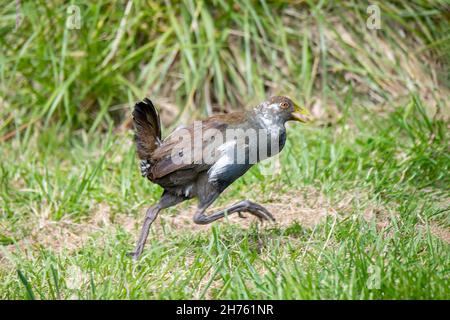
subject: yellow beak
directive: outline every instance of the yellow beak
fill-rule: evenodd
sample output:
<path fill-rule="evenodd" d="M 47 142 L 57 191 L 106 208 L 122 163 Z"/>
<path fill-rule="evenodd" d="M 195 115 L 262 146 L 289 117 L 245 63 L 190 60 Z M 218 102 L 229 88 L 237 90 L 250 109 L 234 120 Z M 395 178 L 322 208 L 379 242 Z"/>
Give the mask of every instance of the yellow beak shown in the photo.
<path fill-rule="evenodd" d="M 294 105 L 294 111 L 292 114 L 293 120 L 298 121 L 304 123 L 310 122 L 312 119 L 310 112 L 305 108 L 301 107 L 297 105 Z"/>

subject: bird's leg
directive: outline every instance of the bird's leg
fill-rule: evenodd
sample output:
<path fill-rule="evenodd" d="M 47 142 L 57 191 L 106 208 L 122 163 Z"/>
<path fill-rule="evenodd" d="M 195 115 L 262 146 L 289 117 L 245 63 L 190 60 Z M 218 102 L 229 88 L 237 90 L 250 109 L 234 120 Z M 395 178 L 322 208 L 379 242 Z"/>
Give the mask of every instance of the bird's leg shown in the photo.
<path fill-rule="evenodd" d="M 226 214 L 239 213 L 240 217 L 242 217 L 241 212 L 248 212 L 253 215 L 257 217 L 261 220 L 270 220 L 275 221 L 275 219 L 271 213 L 267 209 L 260 205 L 256 203 L 246 200 L 241 201 L 227 208 L 211 214 L 209 215 L 205 215 L 205 211 L 209 206 L 215 199 L 199 205 L 198 209 L 193 219 L 195 223 L 200 224 L 208 224 L 221 218 L 223 218 Z"/>
<path fill-rule="evenodd" d="M 238 212 L 238 215 L 239 217 L 244 219 L 246 218 L 248 218 L 241 213 L 243 212 Z"/>
<path fill-rule="evenodd" d="M 130 253 L 130 254 L 135 262 L 140 256 L 141 255 L 145 245 L 149 232 L 150 227 L 153 222 L 156 218 L 161 209 L 159 205 L 159 204 L 156 205 L 151 207 L 147 210 L 145 218 L 140 235 L 138 240 L 134 251 Z"/>
<path fill-rule="evenodd" d="M 161 210 L 172 206 L 181 202 L 185 200 L 184 198 L 180 197 L 164 192 L 158 204 L 149 208 L 146 213 L 145 219 L 143 225 L 139 238 L 134 251 L 128 254 L 134 259 L 132 260 L 137 261 L 143 251 L 149 232 L 150 227 L 156 218 L 158 214 Z"/>

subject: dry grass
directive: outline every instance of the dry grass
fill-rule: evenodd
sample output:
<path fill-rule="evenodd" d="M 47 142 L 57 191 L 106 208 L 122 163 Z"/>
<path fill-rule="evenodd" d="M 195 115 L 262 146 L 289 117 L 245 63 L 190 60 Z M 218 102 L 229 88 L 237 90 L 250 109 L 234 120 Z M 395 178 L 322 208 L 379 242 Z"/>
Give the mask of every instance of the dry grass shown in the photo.
<path fill-rule="evenodd" d="M 436 224 L 432 224 L 430 228 L 433 235 L 439 238 L 449 244 L 450 244 L 450 229 L 448 228 L 443 227 Z"/>
<path fill-rule="evenodd" d="M 83 20 L 83 28 L 65 35 L 65 23 L 55 23 L 66 18 L 64 8 L 54 4 L 30 4 L 22 8 L 26 17 L 18 32 L 7 33 L 4 40 L 5 55 L 18 63 L 5 64 L 5 72 L 10 75 L 0 88 L 4 98 L 0 100 L 3 140 L 13 138 L 13 133 L 47 125 L 50 118 L 70 121 L 74 127 L 89 127 L 94 121 L 99 128 L 106 129 L 105 121 L 127 120 L 130 102 L 150 95 L 160 107 L 164 124 L 171 127 L 177 119 L 185 122 L 200 115 L 236 110 L 255 103 L 272 94 L 288 94 L 311 108 L 316 116 L 326 121 L 340 115 L 342 107 L 339 96 L 352 95 L 355 103 L 392 109 L 413 91 L 425 102 L 431 115 L 440 112 L 449 115 L 442 106 L 450 94 L 447 76 L 448 70 L 446 5 L 437 1 L 401 1 L 394 3 L 375 2 L 381 7 L 382 21 L 381 30 L 369 30 L 366 25 L 366 9 L 370 2 L 308 2 L 267 4 L 238 1 L 232 6 L 226 3 L 215 6 L 202 1 L 166 7 L 157 2 L 134 3 L 126 19 L 124 3 L 105 4 L 79 3 L 85 15 L 88 9 L 101 14 Z M 38 65 L 33 57 L 44 52 L 53 52 L 55 61 L 52 72 L 48 72 L 48 56 Z M 63 86 L 54 83 L 51 73 L 60 75 Z M 26 99 L 10 95 L 21 89 Z M 16 8 L 11 5 L 3 9 L 5 15 Z M 35 104 L 42 107 L 39 112 L 33 112 Z M 99 24 L 104 26 L 101 33 L 97 28 Z M 428 17 L 420 12 L 432 12 Z M 118 26 L 126 21 L 123 29 Z M 37 38 L 30 42 L 30 35 Z"/>
<path fill-rule="evenodd" d="M 67 217 L 57 222 L 49 217 L 48 212 L 52 208 L 43 206 L 41 212 L 35 212 L 34 218 L 27 220 L 27 226 L 22 226 L 28 230 L 27 235 L 15 244 L 5 247 L 7 251 L 14 252 L 18 250 L 26 252 L 41 248 L 49 249 L 58 253 L 70 254 L 79 250 L 88 243 L 94 234 L 99 233 L 105 234 L 117 232 L 118 227 L 130 233 L 134 239 L 140 229 L 144 211 L 144 206 L 141 210 L 143 214 L 137 218 L 124 214 L 114 215 L 114 219 L 112 219 L 111 209 L 108 204 L 98 203 L 92 206 L 92 214 L 88 217 L 75 221 Z M 305 190 L 298 194 L 284 195 L 274 195 L 265 203 L 261 203 L 277 217 L 275 224 L 267 222 L 263 223 L 263 227 L 271 228 L 275 226 L 279 228 L 285 228 L 297 223 L 306 228 L 314 228 L 328 216 L 343 219 L 351 215 L 359 216 L 369 221 L 375 219 L 378 227 L 383 228 L 388 225 L 389 215 L 394 209 L 378 204 L 367 202 L 367 194 L 359 190 L 348 192 L 337 201 L 333 201 L 318 190 L 310 187 L 306 191 L 309 196 L 305 197 Z M 162 212 L 152 227 L 153 236 L 164 237 L 163 229 L 168 227 L 175 232 L 210 232 L 211 225 L 197 225 L 191 220 L 197 207 L 193 204 L 174 209 L 175 213 Z M 222 220 L 215 222 L 215 224 L 235 224 L 242 228 L 247 229 L 258 220 L 249 214 L 243 214 L 247 217 L 243 219 L 236 215 L 232 215 Z M 433 234 L 444 237 L 447 242 L 448 236 L 441 227 L 433 226 Z M 219 207 L 212 207 L 209 212 L 214 212 Z M 95 244 L 101 246 L 101 239 Z M 354 211 L 360 206 L 360 211 Z M 365 203 L 361 208 L 360 202 Z"/>
<path fill-rule="evenodd" d="M 0 40 L 0 158 L 0 298 L 83 299 L 151 298 L 300 299 L 381 299 L 448 298 L 448 239 L 449 132 L 450 60 L 448 4 L 443 1 L 373 1 L 381 7 L 382 29 L 370 31 L 366 25 L 368 1 L 338 1 L 254 2 L 238 0 L 232 6 L 227 2 L 187 1 L 169 7 L 158 1 L 98 2 L 78 0 L 84 20 L 81 30 L 66 29 L 67 7 L 56 2 L 26 2 L 21 6 L 25 19 L 18 31 L 14 30 L 14 1 L 0 8 L 0 29 L 5 31 Z M 196 226 L 192 220 L 196 204 L 189 202 L 162 213 L 152 229 L 142 262 L 135 266 L 124 253 L 133 248 L 147 206 L 156 201 L 161 190 L 139 176 L 130 129 L 130 109 L 134 102 L 149 95 L 161 111 L 164 133 L 180 123 L 216 112 L 228 112 L 256 104 L 274 93 L 288 95 L 311 109 L 318 120 L 316 126 L 290 127 L 288 143 L 281 157 L 283 173 L 268 178 L 255 166 L 219 199 L 214 210 L 245 198 L 264 204 L 278 219 L 277 223 L 259 225 L 255 218 L 240 219 L 236 214 L 208 226 Z M 368 289 L 369 265 L 381 268 L 383 286 L 378 290 Z"/>

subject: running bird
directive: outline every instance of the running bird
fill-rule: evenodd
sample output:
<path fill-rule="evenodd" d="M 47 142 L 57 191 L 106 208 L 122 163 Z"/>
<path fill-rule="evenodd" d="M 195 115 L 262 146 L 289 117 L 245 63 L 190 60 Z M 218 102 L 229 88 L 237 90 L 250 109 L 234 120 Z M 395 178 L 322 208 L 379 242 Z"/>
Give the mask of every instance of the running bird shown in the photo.
<path fill-rule="evenodd" d="M 226 188 L 256 163 L 280 152 L 284 146 L 286 139 L 285 122 L 292 120 L 303 122 L 309 122 L 309 114 L 307 110 L 296 105 L 289 98 L 282 96 L 274 96 L 248 111 L 214 115 L 202 121 L 198 121 L 189 126 L 178 128 L 163 140 L 161 136 L 161 127 L 158 113 L 151 101 L 147 98 L 135 105 L 133 115 L 137 152 L 141 162 L 140 166 L 142 175 L 162 187 L 164 191 L 158 203 L 147 210 L 142 230 L 135 249 L 130 255 L 137 260 L 142 253 L 151 225 L 160 211 L 189 199 L 198 198 L 198 208 L 193 218 L 196 224 L 208 224 L 230 214 L 237 213 L 242 217 L 242 212 L 247 212 L 262 220 L 275 220 L 272 214 L 262 206 L 249 200 L 243 200 L 225 209 L 206 215 L 206 210 Z"/>

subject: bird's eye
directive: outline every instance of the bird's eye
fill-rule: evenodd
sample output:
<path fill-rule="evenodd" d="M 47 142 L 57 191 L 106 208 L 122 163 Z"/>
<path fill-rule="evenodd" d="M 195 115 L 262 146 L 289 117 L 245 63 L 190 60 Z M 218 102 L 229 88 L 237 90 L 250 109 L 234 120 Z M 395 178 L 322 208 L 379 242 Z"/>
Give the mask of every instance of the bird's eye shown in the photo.
<path fill-rule="evenodd" d="M 288 108 L 288 103 L 284 102 L 282 102 L 280 106 L 282 106 L 280 107 L 284 109 Z"/>

